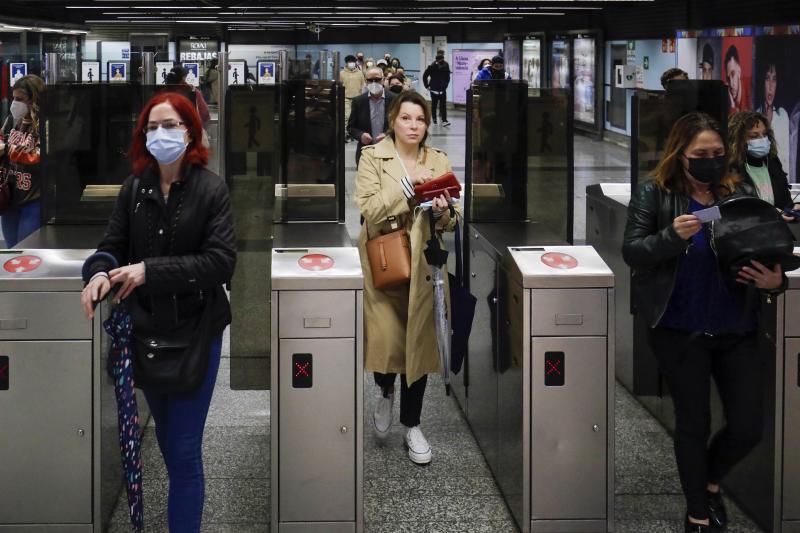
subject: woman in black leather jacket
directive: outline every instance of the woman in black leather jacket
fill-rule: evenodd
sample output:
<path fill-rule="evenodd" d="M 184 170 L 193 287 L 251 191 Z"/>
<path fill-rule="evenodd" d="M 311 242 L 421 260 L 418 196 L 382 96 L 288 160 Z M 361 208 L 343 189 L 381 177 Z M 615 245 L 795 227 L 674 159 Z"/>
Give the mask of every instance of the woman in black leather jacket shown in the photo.
<path fill-rule="evenodd" d="M 753 189 L 728 170 L 723 132 L 713 118 L 700 113 L 690 113 L 675 123 L 653 180 L 642 185 L 630 201 L 623 250 L 624 261 L 633 269 L 632 286 L 635 311 L 644 317 L 650 328 L 649 340 L 674 401 L 676 418 L 675 451 L 681 483 L 687 502 L 685 532 L 702 533 L 727 526 L 727 518 L 718 483 L 760 440 L 762 428 L 762 382 L 756 342 L 756 316 L 745 303 L 743 289 L 722 279 L 705 227 L 694 213 L 711 205 L 719 198 L 735 194 L 755 195 Z M 783 276 L 779 265 L 772 270 L 754 261 L 751 267 L 743 267 L 737 282 L 750 283 L 763 290 L 776 290 L 782 286 Z M 710 434 L 710 380 L 713 376 L 725 407 L 726 425 L 707 445 Z"/>
<path fill-rule="evenodd" d="M 155 324 L 167 341 L 174 340 L 180 324 L 189 326 L 189 335 L 203 340 L 201 353 L 208 352 L 207 365 L 196 386 L 184 391 L 164 390 L 148 385 L 141 386 L 155 421 L 157 440 L 169 474 L 168 520 L 170 533 L 199 533 L 204 501 L 202 437 L 220 362 L 222 334 L 231 319 L 230 307 L 223 286 L 233 275 L 236 258 L 235 240 L 227 186 L 220 177 L 205 169 L 209 153 L 202 143 L 202 123 L 194 105 L 178 93 L 160 93 L 148 103 L 139 118 L 130 151 L 133 173 L 123 184 L 105 234 L 95 254 L 88 258 L 84 266 L 85 287 L 81 301 L 87 316 L 93 317 L 93 304 L 105 297 L 113 285 L 120 285 L 115 300 L 130 298 L 134 336 L 146 325 Z M 134 365 L 137 384 L 144 377 Z M 144 309 L 138 316 L 133 309 Z"/>

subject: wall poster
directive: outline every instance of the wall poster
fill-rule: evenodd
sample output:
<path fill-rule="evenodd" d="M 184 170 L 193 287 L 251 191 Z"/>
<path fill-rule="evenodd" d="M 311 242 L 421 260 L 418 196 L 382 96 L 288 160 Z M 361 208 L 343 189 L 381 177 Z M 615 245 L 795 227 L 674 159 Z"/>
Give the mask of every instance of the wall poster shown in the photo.
<path fill-rule="evenodd" d="M 453 103 L 458 104 L 466 104 L 466 93 L 476 75 L 481 61 L 486 58 L 490 59 L 495 55 L 499 54 L 499 50 L 484 49 L 486 50 L 454 50 L 452 56 L 451 70 L 452 70 Z"/>
<path fill-rule="evenodd" d="M 566 39 L 558 39 L 551 42 L 551 87 L 555 89 L 570 88 L 569 71 L 569 41 Z"/>
<path fill-rule="evenodd" d="M 596 48 L 595 39 L 591 37 L 576 37 L 574 41 L 574 116 L 576 120 L 593 125 L 595 124 L 595 54 Z"/>
<path fill-rule="evenodd" d="M 530 88 L 541 88 L 541 39 L 525 39 L 522 44 L 522 78 L 528 82 Z"/>
<path fill-rule="evenodd" d="M 508 39 L 503 42 L 504 51 L 503 51 L 506 71 L 511 77 L 511 79 L 521 79 L 520 71 L 521 55 L 521 50 L 520 41 L 516 39 Z"/>

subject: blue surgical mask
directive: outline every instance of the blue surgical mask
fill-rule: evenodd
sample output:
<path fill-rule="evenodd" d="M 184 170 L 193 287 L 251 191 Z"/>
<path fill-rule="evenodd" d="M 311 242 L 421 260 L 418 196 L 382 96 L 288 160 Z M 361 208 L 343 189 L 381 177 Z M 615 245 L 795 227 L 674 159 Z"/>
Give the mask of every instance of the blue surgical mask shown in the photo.
<path fill-rule="evenodd" d="M 770 153 L 771 147 L 771 142 L 768 136 L 756 139 L 751 139 L 747 141 L 747 151 L 750 156 L 757 158 L 764 158 Z"/>
<path fill-rule="evenodd" d="M 183 155 L 186 150 L 187 146 L 184 136 L 185 130 L 179 128 L 165 129 L 159 126 L 158 129 L 147 133 L 147 141 L 146 146 L 148 150 L 159 163 L 164 164 L 170 164 L 175 162 Z"/>

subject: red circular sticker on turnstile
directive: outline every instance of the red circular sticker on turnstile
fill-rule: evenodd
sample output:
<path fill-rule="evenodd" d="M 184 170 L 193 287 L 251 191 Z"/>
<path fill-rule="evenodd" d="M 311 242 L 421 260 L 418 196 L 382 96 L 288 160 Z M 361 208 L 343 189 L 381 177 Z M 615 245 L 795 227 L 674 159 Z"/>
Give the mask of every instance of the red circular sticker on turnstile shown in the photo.
<path fill-rule="evenodd" d="M 541 260 L 544 264 L 552 268 L 565 270 L 575 268 L 578 266 L 578 261 L 570 255 L 557 252 L 550 252 L 542 255 Z"/>
<path fill-rule="evenodd" d="M 41 257 L 30 255 L 25 255 L 6 261 L 3 266 L 6 271 L 12 273 L 25 273 L 30 272 L 38 268 L 42 263 Z"/>
<path fill-rule="evenodd" d="M 299 267 L 309 271 L 322 271 L 330 269 L 334 266 L 334 261 L 331 257 L 321 254 L 310 254 L 302 256 L 298 261 Z"/>

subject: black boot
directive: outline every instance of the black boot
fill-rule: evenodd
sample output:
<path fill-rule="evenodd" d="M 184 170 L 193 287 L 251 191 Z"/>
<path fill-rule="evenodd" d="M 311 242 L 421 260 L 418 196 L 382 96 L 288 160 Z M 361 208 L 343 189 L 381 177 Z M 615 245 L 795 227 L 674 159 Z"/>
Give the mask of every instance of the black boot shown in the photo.
<path fill-rule="evenodd" d="M 711 526 L 709 525 L 696 524 L 689 521 L 689 517 L 688 512 L 685 519 L 685 533 L 711 533 L 712 531 Z"/>
<path fill-rule="evenodd" d="M 726 529 L 728 522 L 728 518 L 727 513 L 721 492 L 713 493 L 708 490 L 708 510 L 710 523 L 716 530 L 720 531 Z"/>

